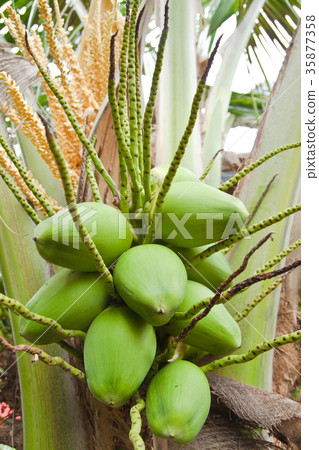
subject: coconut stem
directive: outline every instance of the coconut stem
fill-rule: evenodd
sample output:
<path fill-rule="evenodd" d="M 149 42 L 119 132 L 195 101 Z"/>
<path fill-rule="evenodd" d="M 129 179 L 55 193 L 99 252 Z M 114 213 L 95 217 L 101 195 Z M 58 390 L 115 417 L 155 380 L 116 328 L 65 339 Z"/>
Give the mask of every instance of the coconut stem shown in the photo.
<path fill-rule="evenodd" d="M 216 158 L 219 154 L 223 155 L 225 151 L 223 150 L 225 149 L 219 149 L 211 159 L 208 164 L 203 173 L 199 179 L 200 181 L 204 181 L 205 177 L 206 178 L 210 171 L 216 159 Z"/>
<path fill-rule="evenodd" d="M 203 313 L 203 317 L 196 318 L 196 322 L 192 323 L 184 329 L 176 339 L 178 341 L 184 339 L 191 330 L 196 325 L 197 321 L 206 316 L 210 310 L 216 303 L 223 294 L 224 289 L 239 275 L 245 270 L 252 255 L 266 242 L 271 238 L 273 233 L 270 233 L 263 238 L 248 252 L 239 268 L 232 273 L 227 279 L 220 284 L 216 290 L 216 294 L 212 297 L 204 299 L 192 306 L 189 310 L 184 313 L 175 313 L 174 319 L 175 317 L 179 320 L 184 320 L 189 318 L 193 316 L 202 309 L 206 308 Z"/>
<path fill-rule="evenodd" d="M 243 239 L 248 237 L 253 234 L 274 224 L 279 222 L 289 216 L 301 210 L 301 204 L 297 204 L 284 210 L 274 215 L 262 220 L 251 226 L 240 231 L 236 234 L 231 236 L 224 240 L 214 244 L 201 253 L 191 260 L 192 266 L 197 266 L 200 262 L 217 252 L 228 247 L 233 244 Z"/>
<path fill-rule="evenodd" d="M 73 221 L 83 243 L 88 250 L 94 260 L 98 272 L 101 273 L 106 284 L 107 292 L 115 297 L 116 295 L 113 282 L 113 278 L 110 272 L 106 266 L 100 254 L 97 249 L 93 240 L 86 229 L 78 210 L 72 184 L 71 178 L 63 155 L 53 135 L 45 122 L 44 123 L 48 144 L 57 164 L 61 177 L 64 189 L 66 202 Z"/>
<path fill-rule="evenodd" d="M 199 109 L 202 97 L 206 84 L 206 80 L 208 73 L 218 49 L 222 35 L 218 40 L 207 64 L 205 71 L 199 81 L 196 92 L 193 99 L 191 110 L 187 126 L 181 139 L 177 150 L 170 165 L 167 173 L 165 176 L 157 197 L 153 215 L 152 215 L 146 236 L 144 240 L 144 244 L 150 243 L 152 239 L 155 227 L 155 215 L 161 213 L 165 198 L 170 188 L 185 152 L 188 143 L 197 119 Z M 145 159 L 144 164 L 145 166 Z"/>
<path fill-rule="evenodd" d="M 236 322 L 238 322 L 245 318 L 256 306 L 274 290 L 281 284 L 284 278 L 280 277 L 265 290 L 258 295 L 255 299 L 247 304 L 245 308 L 241 313 L 237 313 L 234 318 Z"/>
<path fill-rule="evenodd" d="M 27 32 L 26 31 L 25 39 L 26 45 L 29 53 L 33 59 L 37 66 L 43 78 L 59 102 L 65 113 L 69 121 L 77 135 L 79 139 L 86 149 L 92 160 L 97 170 L 105 180 L 114 196 L 117 197 L 118 194 L 116 185 L 114 181 L 110 176 L 104 167 L 94 147 L 86 136 L 66 100 L 58 89 L 54 84 L 49 75 L 41 65 L 33 53 L 29 45 Z"/>
<path fill-rule="evenodd" d="M 135 405 L 130 409 L 131 427 L 129 434 L 129 438 L 133 445 L 134 450 L 145 449 L 145 445 L 143 440 L 141 436 L 140 436 L 142 424 L 141 412 L 145 409 L 145 402 L 140 396 L 137 391 L 134 397 Z"/>
<path fill-rule="evenodd" d="M 55 214 L 54 210 L 48 201 L 35 185 L 33 181 L 29 176 L 26 169 L 21 162 L 16 156 L 2 135 L 0 133 L 0 143 L 3 148 L 10 159 L 17 169 L 22 178 L 27 186 L 37 199 L 47 214 L 51 216 Z"/>
<path fill-rule="evenodd" d="M 40 219 L 34 210 L 27 201 L 18 187 L 15 183 L 7 174 L 4 169 L 0 166 L 0 175 L 3 180 L 7 186 L 24 209 L 26 212 L 36 225 L 40 223 L 41 221 Z"/>
<path fill-rule="evenodd" d="M 150 180 L 151 162 L 151 138 L 152 122 L 159 82 L 159 79 L 162 68 L 165 46 L 168 34 L 168 16 L 169 6 L 167 0 L 165 6 L 164 26 L 161 35 L 156 60 L 151 86 L 149 98 L 145 109 L 143 123 L 143 180 L 145 195 L 145 203 L 151 200 L 151 184 Z"/>
<path fill-rule="evenodd" d="M 213 371 L 220 368 L 226 367 L 230 365 L 244 363 L 250 361 L 254 359 L 261 354 L 270 350 L 275 349 L 281 346 L 301 340 L 301 330 L 298 330 L 289 334 L 283 335 L 273 339 L 267 342 L 264 342 L 256 346 L 254 349 L 250 350 L 246 353 L 238 355 L 231 355 L 214 361 L 206 365 L 199 367 L 205 373 Z"/>
<path fill-rule="evenodd" d="M 289 248 L 285 249 L 277 255 L 262 266 L 256 270 L 256 274 L 265 272 L 266 271 L 270 269 L 281 261 L 292 252 L 301 245 L 301 239 L 299 239 L 288 247 Z"/>
<path fill-rule="evenodd" d="M 128 0 L 126 6 L 126 17 L 124 26 L 122 44 L 120 58 L 120 72 L 118 92 L 118 106 L 120 125 L 126 141 L 126 145 L 129 146 L 130 142 L 129 131 L 129 126 L 127 112 L 127 84 L 128 44 L 129 40 L 130 20 L 130 1 Z"/>
<path fill-rule="evenodd" d="M 145 9 L 145 5 L 141 11 L 139 15 L 136 23 L 135 34 L 135 66 L 136 98 L 136 110 L 137 118 L 138 140 L 138 150 L 139 170 L 141 177 L 141 181 L 143 185 L 143 144 L 142 121 L 142 104 L 140 82 L 140 74 L 139 51 L 139 30 L 140 22 L 142 18 Z"/>
<path fill-rule="evenodd" d="M 91 164 L 91 157 L 87 154 L 85 164 L 87 176 L 92 190 L 93 197 L 95 202 L 97 202 L 101 203 L 102 199 L 99 190 L 98 185 L 95 178 L 93 168 Z"/>
<path fill-rule="evenodd" d="M 54 332 L 60 337 L 64 339 L 75 337 L 85 340 L 86 333 L 80 330 L 66 330 L 59 324 L 53 319 L 37 314 L 31 311 L 18 301 L 14 299 L 8 297 L 0 293 L 0 304 L 4 305 L 14 313 L 22 316 L 27 319 L 35 322 L 42 325 L 46 326 Z"/>
<path fill-rule="evenodd" d="M 297 143 L 289 144 L 278 148 L 273 150 L 256 161 L 246 167 L 240 171 L 224 183 L 220 185 L 218 189 L 222 191 L 226 191 L 237 184 L 242 178 L 251 172 L 269 159 L 278 154 L 284 151 L 291 149 L 300 147 L 302 143 L 298 142 Z"/>
<path fill-rule="evenodd" d="M 278 175 L 278 173 L 271 178 L 271 179 L 264 190 L 257 202 L 248 218 L 245 225 L 247 227 L 255 215 L 257 211 L 268 192 L 273 182 Z"/>
<path fill-rule="evenodd" d="M 86 378 L 84 373 L 78 369 L 68 363 L 60 357 L 57 356 L 53 357 L 39 348 L 33 347 L 26 345 L 21 344 L 16 346 L 12 345 L 0 336 L 0 344 L 5 348 L 13 353 L 24 352 L 31 354 L 33 357 L 32 362 L 36 362 L 38 359 L 50 366 L 57 366 L 66 372 L 72 375 L 79 380 L 86 383 Z"/>
<path fill-rule="evenodd" d="M 222 292 L 222 284 L 225 288 L 225 281 L 220 285 L 214 296 L 210 298 L 208 303 L 206 299 L 207 305 L 202 312 L 192 319 L 191 323 L 186 327 L 182 331 L 175 339 L 177 342 L 182 340 L 186 338 L 189 333 L 196 325 L 199 321 L 207 316 L 215 304 L 224 303 L 229 300 L 240 292 L 246 289 L 250 286 L 260 281 L 273 278 L 288 272 L 301 265 L 301 261 L 299 259 L 293 263 L 280 269 L 270 272 L 254 275 L 238 283 L 230 288 L 226 292 Z M 193 308 L 193 313 L 195 310 L 195 305 L 191 308 Z"/>
<path fill-rule="evenodd" d="M 134 0 L 131 15 L 129 35 L 128 58 L 128 86 L 129 108 L 130 145 L 130 150 L 136 175 L 139 183 L 141 180 L 139 166 L 138 143 L 137 103 L 136 94 L 136 77 L 138 76 L 135 65 L 136 61 L 135 49 L 136 51 L 135 37 L 137 13 L 139 4 L 139 0 Z"/>
<path fill-rule="evenodd" d="M 118 150 L 120 155 L 125 162 L 131 178 L 132 198 L 133 204 L 136 209 L 140 208 L 142 203 L 141 194 L 142 186 L 139 184 L 137 175 L 134 167 L 133 160 L 128 147 L 120 124 L 119 111 L 116 96 L 114 53 L 114 47 L 116 34 L 111 37 L 110 67 L 108 90 L 109 100 L 112 113 L 114 128 L 118 144 Z M 124 194 L 123 200 L 126 200 L 127 195 Z M 121 174 L 124 169 L 125 168 L 121 168 Z"/>

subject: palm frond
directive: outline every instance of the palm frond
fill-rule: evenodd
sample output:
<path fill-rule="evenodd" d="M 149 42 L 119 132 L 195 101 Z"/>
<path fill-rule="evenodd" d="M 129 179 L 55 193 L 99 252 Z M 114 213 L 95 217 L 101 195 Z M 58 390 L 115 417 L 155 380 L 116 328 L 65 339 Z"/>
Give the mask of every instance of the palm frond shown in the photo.
<path fill-rule="evenodd" d="M 265 40 L 270 40 L 273 45 L 286 51 L 289 45 L 290 40 L 294 32 L 300 18 L 298 12 L 301 6 L 300 0 L 266 0 L 257 20 L 246 48 L 246 52 L 249 64 L 252 64 L 252 55 L 254 55 L 267 81 L 258 53 L 260 47 L 270 54 L 272 50 Z M 243 0 L 231 0 L 220 2 L 212 2 L 206 18 L 208 28 L 207 35 L 210 41 L 210 47 L 212 46 L 217 28 L 230 17 L 235 14 L 238 25 L 242 21 L 253 0 L 241 1 Z M 208 2 L 203 2 L 206 7 Z"/>

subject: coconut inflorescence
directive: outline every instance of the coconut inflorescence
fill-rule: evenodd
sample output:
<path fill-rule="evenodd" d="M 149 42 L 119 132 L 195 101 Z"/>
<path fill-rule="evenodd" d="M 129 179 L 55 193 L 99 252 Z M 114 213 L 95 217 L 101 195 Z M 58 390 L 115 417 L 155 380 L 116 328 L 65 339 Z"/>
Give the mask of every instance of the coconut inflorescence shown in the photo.
<path fill-rule="evenodd" d="M 192 361 L 205 354 L 226 355 L 241 346 L 241 333 L 238 325 L 223 305 L 216 305 L 205 318 L 200 321 L 184 340 L 185 360 L 167 363 L 158 371 L 157 359 L 191 321 L 192 317 L 180 321 L 178 313 L 185 312 L 200 302 L 213 296 L 219 285 L 229 277 L 231 269 L 224 255 L 217 253 L 204 260 L 196 267 L 192 267 L 192 259 L 221 237 L 228 225 L 225 218 L 218 224 L 216 238 L 206 237 L 208 222 L 202 226 L 202 216 L 196 217 L 197 212 L 207 214 L 221 211 L 228 220 L 232 214 L 237 212 L 243 221 L 247 216 L 246 208 L 238 199 L 205 186 L 189 171 L 179 168 L 177 181 L 172 185 L 163 207 L 161 240 L 154 234 L 152 242 L 148 244 L 134 238 L 134 224 L 116 208 L 99 203 L 83 203 L 78 205 L 78 212 L 105 264 L 112 274 L 115 295 L 111 296 L 101 274 L 96 271 L 95 261 L 80 237 L 76 222 L 69 211 L 65 209 L 40 223 L 35 229 L 35 244 L 41 256 L 49 262 L 62 267 L 32 298 L 26 306 L 33 313 L 48 317 L 56 321 L 65 329 L 87 331 L 84 346 L 84 365 L 89 389 L 96 398 L 114 408 L 126 405 L 142 384 L 146 389 L 146 413 L 149 426 L 154 434 L 180 444 L 187 443 L 197 435 L 206 420 L 210 406 L 210 391 L 206 375 Z M 61 341 L 62 337 L 44 324 L 32 322 L 20 317 L 21 334 L 29 341 L 44 344 Z M 180 221 L 184 213 L 189 214 L 186 230 L 191 238 L 168 223 L 171 212 L 175 212 Z M 157 193 L 167 170 L 166 166 L 153 169 L 152 174 L 157 180 Z"/>

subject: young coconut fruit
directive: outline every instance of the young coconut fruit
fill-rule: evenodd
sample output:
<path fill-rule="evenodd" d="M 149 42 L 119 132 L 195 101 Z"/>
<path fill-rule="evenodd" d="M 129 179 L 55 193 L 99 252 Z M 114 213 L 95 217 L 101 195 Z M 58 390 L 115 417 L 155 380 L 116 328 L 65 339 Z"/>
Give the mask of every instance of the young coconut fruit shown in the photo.
<path fill-rule="evenodd" d="M 195 174 L 185 167 L 179 166 L 179 167 L 174 178 L 173 183 L 183 181 L 199 181 Z M 156 180 L 161 185 L 169 169 L 170 165 L 169 164 L 165 164 L 163 165 L 156 166 L 151 170 L 151 174 Z"/>
<path fill-rule="evenodd" d="M 37 225 L 34 232 L 34 238 L 39 254 L 47 261 L 74 270 L 88 272 L 94 272 L 97 270 L 93 258 L 83 243 L 74 224 L 70 213 L 67 208 L 63 208 L 61 211 Z M 114 263 L 118 257 L 130 247 L 132 242 L 132 234 L 129 223 L 123 214 L 113 207 L 100 203 L 90 202 L 78 204 L 78 209 L 84 225 L 92 238 L 107 267 Z"/>
<path fill-rule="evenodd" d="M 230 353 L 241 346 L 241 331 L 237 323 L 222 304 L 218 304 L 213 307 L 207 316 L 199 321 L 183 341 L 185 343 L 189 345 L 212 354 L 221 355 Z M 177 311 L 182 312 L 186 312 L 195 304 L 206 298 L 210 298 L 214 296 L 214 292 L 209 289 L 205 286 L 193 281 L 188 281 L 185 296 L 183 302 Z M 169 326 L 169 332 L 175 337 L 191 322 L 192 318 L 184 320 L 178 320 L 173 317 Z"/>
<path fill-rule="evenodd" d="M 109 304 L 111 297 L 107 294 L 105 283 L 99 273 L 87 273 L 71 271 L 67 269 L 62 269 L 43 285 L 39 290 L 29 301 L 25 306 L 31 311 L 35 313 L 55 320 L 65 329 L 72 329 L 86 331 L 93 320 Z M 44 325 L 26 319 L 21 316 L 19 318 L 19 328 L 23 337 L 24 337 L 30 342 L 36 342 L 36 344 L 48 344 L 53 342 L 57 342 L 63 339 L 50 328 Z"/>
<path fill-rule="evenodd" d="M 119 407 L 125 404 L 140 386 L 152 365 L 156 351 L 156 335 L 153 327 L 128 308 L 120 306 L 111 306 L 97 316 L 88 330 L 84 345 L 84 362 L 88 385 L 91 392 L 97 399 L 113 407 Z"/>
<path fill-rule="evenodd" d="M 206 377 L 199 367 L 188 361 L 181 360 L 168 364 L 157 373 L 152 380 L 148 388 L 146 396 L 146 415 L 148 424 L 153 434 L 157 436 L 171 441 L 178 444 L 186 444 L 196 437 L 204 424 L 209 412 L 211 401 L 210 387 Z"/>
<path fill-rule="evenodd" d="M 205 184 L 191 181 L 185 181 L 183 182 L 173 183 L 165 199 L 162 212 L 162 237 L 163 241 L 169 244 L 185 248 L 203 246 L 220 240 L 226 238 L 235 233 L 244 225 L 249 214 L 244 204 L 237 198 Z"/>
<path fill-rule="evenodd" d="M 171 250 L 163 246 L 155 244 L 147 244 L 134 247 L 130 249 L 122 255 L 116 264 L 113 275 L 115 287 L 126 304 L 148 322 L 155 326 L 160 326 L 168 322 L 182 302 L 185 292 L 187 280 L 186 270 L 180 258 Z"/>
<path fill-rule="evenodd" d="M 219 285 L 227 279 L 232 273 L 232 271 L 228 261 L 222 252 L 217 252 L 206 258 L 194 267 L 188 263 L 199 254 L 209 247 L 209 245 L 203 247 L 185 248 L 175 247 L 171 248 L 180 256 L 186 267 L 189 280 L 192 280 L 202 284 L 211 289 L 213 288 L 217 289 Z"/>

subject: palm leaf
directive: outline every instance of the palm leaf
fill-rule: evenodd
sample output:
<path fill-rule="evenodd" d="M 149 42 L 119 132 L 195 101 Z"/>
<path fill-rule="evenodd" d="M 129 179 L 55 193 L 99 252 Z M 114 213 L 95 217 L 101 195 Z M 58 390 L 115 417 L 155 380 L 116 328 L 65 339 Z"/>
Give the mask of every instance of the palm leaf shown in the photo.
<path fill-rule="evenodd" d="M 284 34 L 285 32 L 290 39 L 292 36 L 296 26 L 300 18 L 296 9 L 300 9 L 301 5 L 299 0 L 267 0 L 264 4 L 259 15 L 246 48 L 246 53 L 250 64 L 252 64 L 252 54 L 254 54 L 261 69 L 263 71 L 262 65 L 258 56 L 258 46 L 261 45 L 267 53 L 272 51 L 262 37 L 267 36 L 275 47 L 276 42 L 285 52 L 290 44 Z M 245 2 L 241 1 L 230 1 L 220 2 L 216 9 L 216 2 L 213 1 L 206 20 L 208 28 L 207 34 L 210 41 L 210 48 L 212 45 L 216 31 L 219 26 L 232 15 L 236 14 L 238 24 L 242 21 L 249 7 L 254 2 L 251 0 Z"/>

